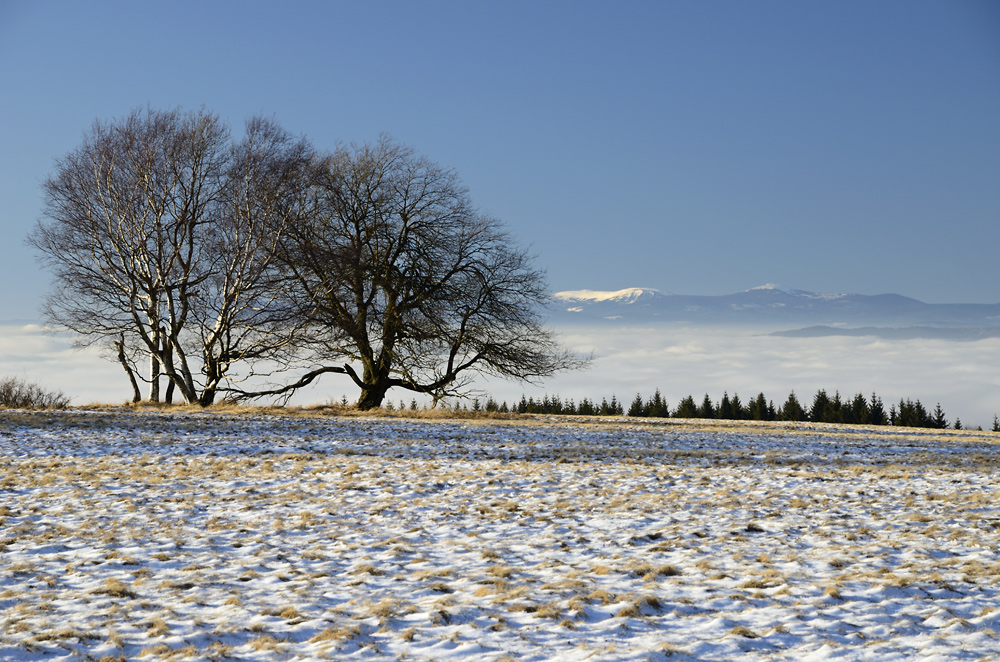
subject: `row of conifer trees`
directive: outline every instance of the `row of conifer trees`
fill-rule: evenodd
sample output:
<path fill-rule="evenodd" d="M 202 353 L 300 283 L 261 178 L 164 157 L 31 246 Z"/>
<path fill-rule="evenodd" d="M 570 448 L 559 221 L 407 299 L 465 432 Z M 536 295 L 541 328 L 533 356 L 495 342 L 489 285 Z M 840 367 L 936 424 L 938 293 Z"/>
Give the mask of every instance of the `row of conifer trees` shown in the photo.
<path fill-rule="evenodd" d="M 644 398 L 638 393 L 627 408 L 613 395 L 610 400 L 603 398 L 600 403 L 586 398 L 576 402 L 545 394 L 539 401 L 522 395 L 521 400 L 510 407 L 506 401 L 498 403 L 490 396 L 483 406 L 478 399 L 473 402 L 473 410 L 504 413 L 526 413 L 560 415 L 598 415 L 609 416 L 697 418 L 704 419 L 776 421 L 803 421 L 849 424 L 906 426 L 944 429 L 951 426 L 939 403 L 931 411 L 918 400 L 902 399 L 886 408 L 881 397 L 874 392 L 869 398 L 860 393 L 846 400 L 836 391 L 832 397 L 823 389 L 817 391 L 810 406 L 803 405 L 793 390 L 781 406 L 777 406 L 762 393 L 744 403 L 737 394 L 730 396 L 726 392 L 718 402 L 714 402 L 707 393 L 699 404 L 690 394 L 680 400 L 675 407 L 670 407 L 658 388 L 650 398 Z M 1000 420 L 994 417 L 993 431 L 1000 431 Z M 962 429 L 961 420 L 956 418 L 952 427 Z"/>

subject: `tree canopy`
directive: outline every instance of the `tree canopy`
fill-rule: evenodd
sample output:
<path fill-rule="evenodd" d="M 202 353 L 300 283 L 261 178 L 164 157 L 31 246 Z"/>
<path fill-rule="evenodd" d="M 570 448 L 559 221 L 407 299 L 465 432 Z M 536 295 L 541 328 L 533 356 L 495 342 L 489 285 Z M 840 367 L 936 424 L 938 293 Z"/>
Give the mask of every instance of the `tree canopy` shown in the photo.
<path fill-rule="evenodd" d="M 585 363 L 560 348 L 539 315 L 548 295 L 544 274 L 498 220 L 477 210 L 457 175 L 385 136 L 376 142 L 319 153 L 304 139 L 291 137 L 271 119 L 251 118 L 242 139 L 231 140 L 229 127 L 212 113 L 146 110 L 110 122 L 96 122 L 79 147 L 57 161 L 54 173 L 44 182 L 45 216 L 28 239 L 55 276 L 55 287 L 44 308 L 49 322 L 78 333 L 82 344 L 98 344 L 123 366 L 139 399 L 139 380 L 149 383 L 149 399 L 159 400 L 161 379 L 166 379 L 168 401 L 175 388 L 187 402 L 211 403 L 219 393 L 240 398 L 288 395 L 326 373 L 344 373 L 361 389 L 360 408 L 378 407 L 389 388 L 401 388 L 438 398 L 465 393 L 475 372 L 530 382 Z M 148 376 L 137 366 L 143 355 L 149 359 Z M 266 387 L 253 378 L 268 374 Z"/>

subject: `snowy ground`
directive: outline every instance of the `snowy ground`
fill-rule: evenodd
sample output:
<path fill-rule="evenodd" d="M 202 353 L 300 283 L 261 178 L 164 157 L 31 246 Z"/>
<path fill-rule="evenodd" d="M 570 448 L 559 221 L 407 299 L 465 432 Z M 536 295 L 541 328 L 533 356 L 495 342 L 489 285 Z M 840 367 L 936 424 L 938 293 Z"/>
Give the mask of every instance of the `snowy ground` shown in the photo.
<path fill-rule="evenodd" d="M 825 426 L 771 427 L 565 420 L 482 422 L 103 412 L 32 413 L 0 411 L 0 660 L 200 659 L 525 660 L 843 660 L 996 659 L 1000 654 L 1000 501 L 997 494 L 998 434 L 879 429 L 848 431 Z"/>

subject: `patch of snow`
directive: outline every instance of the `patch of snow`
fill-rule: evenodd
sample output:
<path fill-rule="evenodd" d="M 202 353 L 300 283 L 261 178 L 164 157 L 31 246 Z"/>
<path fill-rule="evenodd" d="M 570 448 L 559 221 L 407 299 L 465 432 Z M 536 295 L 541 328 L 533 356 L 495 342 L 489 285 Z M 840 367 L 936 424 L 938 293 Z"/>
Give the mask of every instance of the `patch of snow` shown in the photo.
<path fill-rule="evenodd" d="M 557 659 L 602 662 L 657 659 L 744 660 L 996 659 L 1000 654 L 1000 587 L 997 583 L 1000 509 L 994 484 L 1000 449 L 991 433 L 790 424 L 767 427 L 630 419 L 462 421 L 162 413 L 3 411 L 0 419 L 0 660 L 83 662 L 103 658 L 278 660 L 294 659 L 443 660 Z"/>
<path fill-rule="evenodd" d="M 818 293 L 802 290 L 789 288 L 773 283 L 766 283 L 766 284 L 748 289 L 743 291 L 746 293 L 757 291 L 771 291 L 780 292 L 792 296 L 811 299 L 830 300 L 834 300 L 848 296 L 842 293 Z"/>
<path fill-rule="evenodd" d="M 609 302 L 632 303 L 642 300 L 648 300 L 662 295 L 658 290 L 650 288 L 627 288 L 622 290 L 612 291 L 578 290 L 557 292 L 552 295 L 556 298 L 565 301 Z"/>

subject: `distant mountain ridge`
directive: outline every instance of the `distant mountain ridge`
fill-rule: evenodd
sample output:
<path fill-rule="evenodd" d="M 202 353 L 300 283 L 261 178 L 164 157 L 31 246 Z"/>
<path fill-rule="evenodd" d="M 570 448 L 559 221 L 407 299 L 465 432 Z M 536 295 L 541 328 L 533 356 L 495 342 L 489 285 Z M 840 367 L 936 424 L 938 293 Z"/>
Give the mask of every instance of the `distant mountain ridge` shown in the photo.
<path fill-rule="evenodd" d="M 995 330 L 1000 326 L 1000 304 L 930 304 L 896 294 L 873 295 L 816 293 L 785 288 L 771 283 L 732 294 L 712 296 L 669 294 L 650 288 L 631 288 L 615 291 L 578 290 L 558 292 L 553 295 L 556 320 L 565 323 L 602 321 L 606 323 L 621 322 L 648 323 L 655 322 L 685 322 L 695 324 L 746 324 L 775 327 L 802 326 L 828 326 L 831 334 L 844 327 L 922 327 L 924 335 L 936 328 L 979 328 Z M 996 335 L 993 331 L 983 337 Z"/>

